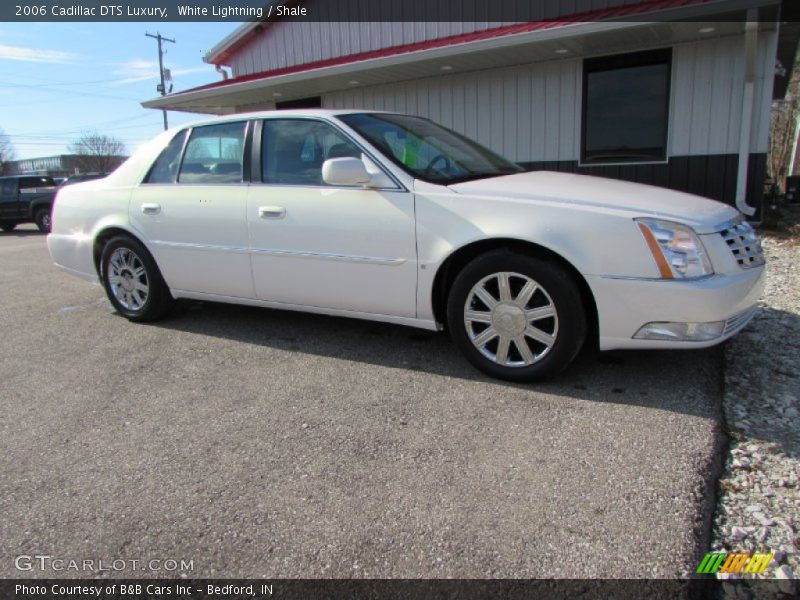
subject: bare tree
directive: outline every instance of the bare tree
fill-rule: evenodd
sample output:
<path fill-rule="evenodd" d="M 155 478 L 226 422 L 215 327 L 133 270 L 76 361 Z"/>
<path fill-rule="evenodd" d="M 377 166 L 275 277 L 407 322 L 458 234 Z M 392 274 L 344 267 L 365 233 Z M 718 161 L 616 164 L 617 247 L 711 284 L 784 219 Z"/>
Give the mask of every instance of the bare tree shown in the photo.
<path fill-rule="evenodd" d="M 7 174 L 8 168 L 7 162 L 14 160 L 16 153 L 8 135 L 7 136 L 1 128 L 0 130 L 0 175 Z"/>
<path fill-rule="evenodd" d="M 773 103 L 770 131 L 770 143 L 768 159 L 768 174 L 784 192 L 785 176 L 794 174 L 795 165 L 789 165 L 797 131 L 797 121 L 800 116 L 800 45 L 798 45 L 793 68 L 785 97 Z"/>
<path fill-rule="evenodd" d="M 82 172 L 105 172 L 112 171 L 124 160 L 126 153 L 126 148 L 123 142 L 112 136 L 101 134 L 96 131 L 86 131 L 81 134 L 80 138 L 68 146 L 68 152 L 77 156 L 76 165 Z"/>

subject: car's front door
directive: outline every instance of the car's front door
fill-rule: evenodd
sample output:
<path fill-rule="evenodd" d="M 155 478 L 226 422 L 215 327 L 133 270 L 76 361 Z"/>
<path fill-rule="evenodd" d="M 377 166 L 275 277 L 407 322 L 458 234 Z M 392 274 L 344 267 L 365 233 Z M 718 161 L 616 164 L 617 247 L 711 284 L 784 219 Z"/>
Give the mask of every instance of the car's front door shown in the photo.
<path fill-rule="evenodd" d="M 413 194 L 402 189 L 387 176 L 383 189 L 327 186 L 322 180 L 321 169 L 324 159 L 340 157 L 362 157 L 362 149 L 330 123 L 315 119 L 277 118 L 264 120 L 260 136 L 261 158 L 248 200 L 247 218 L 250 229 L 252 266 L 256 294 L 259 299 L 288 304 L 408 317 L 416 317 L 416 272 L 417 266 Z"/>
<path fill-rule="evenodd" d="M 143 232 L 166 281 L 172 289 L 243 298 L 254 298 L 248 247 L 248 236 L 246 218 L 247 186 L 243 178 L 243 161 L 247 122 L 239 121 L 196 127 L 175 137 L 155 163 L 146 180 L 134 193 L 130 205 L 130 218 L 135 227 Z"/>

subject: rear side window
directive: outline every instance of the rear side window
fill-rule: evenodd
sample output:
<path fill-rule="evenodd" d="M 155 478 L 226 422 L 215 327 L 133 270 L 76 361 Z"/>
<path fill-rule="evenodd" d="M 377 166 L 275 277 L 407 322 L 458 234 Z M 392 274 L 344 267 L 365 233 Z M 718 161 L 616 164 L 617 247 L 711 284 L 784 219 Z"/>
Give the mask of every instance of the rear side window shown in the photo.
<path fill-rule="evenodd" d="M 55 184 L 51 177 L 37 177 L 20 177 L 19 184 L 20 191 L 30 190 L 34 190 L 38 188 L 50 187 L 54 187 Z"/>
<path fill-rule="evenodd" d="M 0 189 L 0 193 L 5 196 L 9 196 L 15 193 L 16 189 L 14 183 L 15 183 L 13 179 L 8 179 L 2 181 Z"/>
<path fill-rule="evenodd" d="M 166 148 L 161 153 L 153 165 L 144 183 L 153 183 L 158 184 L 175 183 L 180 160 L 180 155 L 188 130 L 184 130 L 177 134 L 172 140 Z"/>
<path fill-rule="evenodd" d="M 241 183 L 243 173 L 243 156 L 246 122 L 234 122 L 198 127 L 193 129 L 184 155 L 178 179 L 178 183 L 200 184 L 215 183 Z"/>

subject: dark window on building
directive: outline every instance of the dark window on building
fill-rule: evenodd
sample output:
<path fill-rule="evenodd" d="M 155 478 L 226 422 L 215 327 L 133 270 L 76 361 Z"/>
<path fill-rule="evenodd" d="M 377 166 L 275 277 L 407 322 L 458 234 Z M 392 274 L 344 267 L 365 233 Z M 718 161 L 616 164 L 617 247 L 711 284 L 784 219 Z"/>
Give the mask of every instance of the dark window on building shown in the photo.
<path fill-rule="evenodd" d="M 322 107 L 321 98 L 319 95 L 314 97 L 309 97 L 279 102 L 276 102 L 276 109 L 280 110 L 285 109 L 297 109 L 320 108 Z"/>
<path fill-rule="evenodd" d="M 668 131 L 671 65 L 671 48 L 638 53 L 588 59 L 584 61 L 583 78 L 582 134 L 581 163 L 589 164 L 666 161 Z"/>
<path fill-rule="evenodd" d="M 178 179 L 179 183 L 199 184 L 238 183 L 242 182 L 243 166 L 243 152 L 246 122 L 233 122 L 197 127 L 193 129 L 183 158 Z"/>
<path fill-rule="evenodd" d="M 181 151 L 188 131 L 184 130 L 177 134 L 168 145 L 161 153 L 153 165 L 144 183 L 164 184 L 175 182 L 179 164 Z"/>

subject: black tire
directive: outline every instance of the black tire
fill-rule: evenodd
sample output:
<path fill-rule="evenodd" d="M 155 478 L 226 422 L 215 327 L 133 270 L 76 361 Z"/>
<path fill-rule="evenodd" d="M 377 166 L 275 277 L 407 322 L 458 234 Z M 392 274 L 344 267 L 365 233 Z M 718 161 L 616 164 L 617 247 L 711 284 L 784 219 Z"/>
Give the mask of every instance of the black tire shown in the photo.
<path fill-rule="evenodd" d="M 474 366 L 490 376 L 510 381 L 525 382 L 543 379 L 557 374 L 569 365 L 581 349 L 587 333 L 587 319 L 578 286 L 569 272 L 553 261 L 503 250 L 495 250 L 480 256 L 467 265 L 455 278 L 448 295 L 447 317 L 450 334 L 458 348 Z M 484 286 L 497 304 L 492 310 L 473 292 Z M 480 328 L 491 329 L 495 335 L 480 350 L 472 340 L 478 340 L 483 332 Z M 501 302 L 500 276 L 508 283 L 510 301 Z M 499 347 L 501 338 L 495 333 L 505 327 L 505 335 L 511 336 L 502 353 Z M 470 317 L 478 315 L 487 322 L 476 319 L 467 324 L 465 312 L 468 298 L 470 302 Z M 532 310 L 540 310 L 554 315 L 528 319 Z M 528 336 L 529 327 L 536 328 L 535 337 L 547 337 L 547 344 Z M 534 291 L 526 302 L 522 290 L 528 282 Z M 528 347 L 525 354 L 519 347 L 520 339 Z M 498 286 L 492 291 L 493 283 Z"/>
<path fill-rule="evenodd" d="M 128 236 L 117 236 L 108 241 L 103 249 L 100 264 L 100 274 L 103 286 L 110 301 L 119 314 L 134 322 L 144 322 L 157 320 L 168 313 L 174 301 L 152 256 L 140 242 Z M 136 285 L 147 286 L 146 296 Z M 122 261 L 122 257 L 129 257 L 134 256 L 129 263 Z M 117 295 L 118 291 L 126 299 L 124 303 Z M 134 274 L 134 269 L 138 274 L 140 268 L 144 270 L 141 275 Z M 129 286 L 131 291 L 125 291 Z M 124 265 L 120 270 L 119 264 Z"/>
<path fill-rule="evenodd" d="M 40 232 L 45 233 L 49 233 L 51 229 L 51 207 L 37 209 L 34 219 L 37 226 Z"/>
<path fill-rule="evenodd" d="M 6 232 L 8 232 L 12 231 L 16 228 L 17 224 L 16 222 L 0 222 L 0 229 Z"/>

